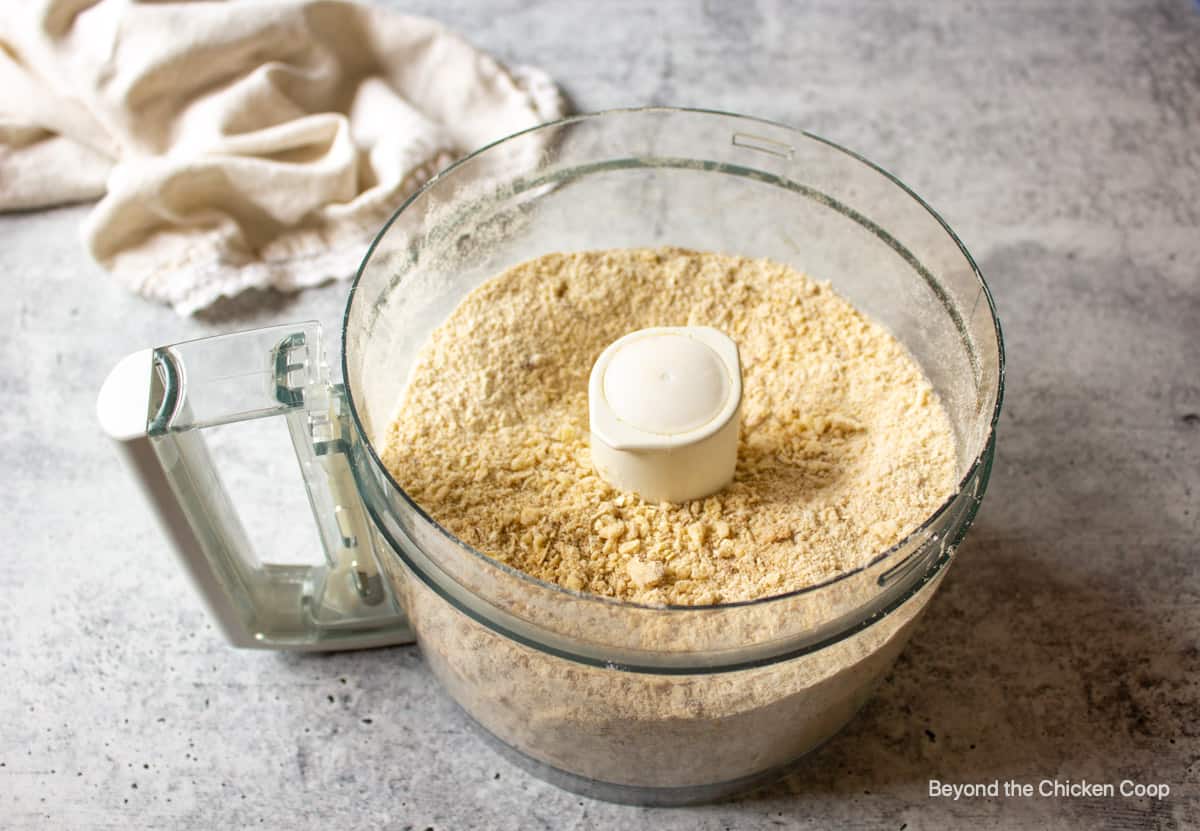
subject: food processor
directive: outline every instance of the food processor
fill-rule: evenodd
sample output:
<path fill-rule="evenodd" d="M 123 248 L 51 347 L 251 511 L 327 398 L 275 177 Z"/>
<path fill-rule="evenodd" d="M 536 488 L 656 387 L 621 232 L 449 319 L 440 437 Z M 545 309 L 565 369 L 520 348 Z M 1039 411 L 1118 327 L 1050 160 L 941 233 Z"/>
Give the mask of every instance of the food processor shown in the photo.
<path fill-rule="evenodd" d="M 334 651 L 416 641 L 442 685 L 507 756 L 548 781 L 602 799 L 658 805 L 714 800 L 778 775 L 846 724 L 889 670 L 945 574 L 983 498 L 993 457 L 1004 375 L 1002 336 L 988 289 L 968 252 L 938 215 L 896 178 L 850 151 L 813 135 L 767 121 L 719 112 L 652 108 L 578 116 L 518 133 L 480 150 L 440 173 L 401 206 L 374 239 L 350 290 L 341 331 L 341 382 L 326 364 L 324 334 L 317 323 L 278 326 L 143 350 L 117 364 L 99 393 L 98 412 L 223 634 L 237 647 Z M 826 583 L 751 601 L 702 606 L 650 606 L 582 593 L 532 578 L 463 543 L 429 516 L 390 475 L 378 456 L 420 346 L 470 290 L 510 266 L 553 251 L 666 246 L 770 258 L 821 280 L 896 336 L 921 366 L 947 411 L 955 438 L 957 487 L 940 507 L 896 545 Z M 286 418 L 326 554 L 321 566 L 283 565 L 258 560 L 205 446 L 204 428 L 275 415 Z"/>

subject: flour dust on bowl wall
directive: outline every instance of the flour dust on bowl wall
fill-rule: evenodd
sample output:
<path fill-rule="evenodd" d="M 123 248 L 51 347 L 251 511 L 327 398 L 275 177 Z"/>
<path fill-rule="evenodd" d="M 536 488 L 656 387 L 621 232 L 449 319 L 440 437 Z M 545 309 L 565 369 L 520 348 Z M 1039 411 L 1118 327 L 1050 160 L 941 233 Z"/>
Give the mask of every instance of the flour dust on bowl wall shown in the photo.
<path fill-rule="evenodd" d="M 1003 349 L 990 295 L 969 255 L 936 214 L 890 175 L 832 143 L 773 123 L 721 113 L 650 108 L 576 117 L 512 136 L 450 167 L 398 210 L 371 247 L 350 293 L 342 331 L 343 385 L 331 385 L 314 323 L 146 350 L 117 367 L 101 395 L 100 412 L 227 636 L 239 646 L 336 650 L 416 639 L 444 687 L 509 757 L 552 782 L 600 798 L 651 805 L 712 800 L 776 776 L 847 723 L 892 665 L 945 573 L 987 486 L 1003 382 Z M 272 413 L 287 417 L 325 545 L 326 563 L 304 568 L 260 565 L 248 548 L 204 450 L 202 427 Z"/>

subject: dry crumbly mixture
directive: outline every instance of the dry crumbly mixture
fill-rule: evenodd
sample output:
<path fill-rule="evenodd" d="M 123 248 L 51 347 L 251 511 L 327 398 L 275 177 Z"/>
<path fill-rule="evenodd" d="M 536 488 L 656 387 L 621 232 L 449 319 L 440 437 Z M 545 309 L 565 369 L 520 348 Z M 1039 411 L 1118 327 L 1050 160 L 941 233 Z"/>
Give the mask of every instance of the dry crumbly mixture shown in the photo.
<path fill-rule="evenodd" d="M 628 672 L 578 663 L 523 645 L 459 612 L 417 579 L 409 582 L 402 602 L 414 623 L 422 652 L 439 679 L 462 707 L 494 734 L 527 755 L 567 772 L 604 782 L 645 787 L 682 787 L 722 783 L 781 768 L 827 739 L 851 718 L 891 667 L 936 588 L 936 580 L 899 608 L 865 629 L 813 653 L 741 671 L 677 675 Z M 737 610 L 755 616 L 773 611 L 748 605 Z M 398 558 L 386 558 L 389 566 L 398 568 Z"/>
<path fill-rule="evenodd" d="M 474 289 L 423 345 L 382 457 L 395 478 L 432 517 L 460 538 L 496 559 L 566 588 L 650 604 L 700 605 L 753 599 L 809 586 L 861 565 L 914 529 L 952 493 L 956 448 L 948 417 L 918 365 L 896 339 L 823 284 L 776 262 L 673 248 L 594 251 L 548 255 L 517 265 Z M 588 446 L 588 378 L 594 360 L 615 339 L 641 327 L 686 325 L 716 326 L 738 342 L 743 370 L 742 424 L 734 482 L 715 496 L 680 504 L 654 504 L 611 488 L 592 468 Z"/>

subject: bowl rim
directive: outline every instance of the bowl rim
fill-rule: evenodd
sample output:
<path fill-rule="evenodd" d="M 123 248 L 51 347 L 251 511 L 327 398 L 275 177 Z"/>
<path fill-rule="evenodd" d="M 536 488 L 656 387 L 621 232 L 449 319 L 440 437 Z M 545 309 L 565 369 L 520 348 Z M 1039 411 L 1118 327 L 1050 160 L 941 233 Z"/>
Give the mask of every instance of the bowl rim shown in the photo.
<path fill-rule="evenodd" d="M 659 106 L 608 109 L 572 115 L 532 126 L 500 138 L 482 146 L 439 171 L 403 201 L 376 233 L 355 273 L 345 302 L 340 335 L 342 377 L 352 422 L 373 465 L 420 519 L 487 567 L 495 568 L 511 577 L 570 598 L 610 606 L 656 612 L 710 612 L 762 605 L 792 599 L 824 589 L 867 571 L 915 541 L 953 507 L 985 465 L 974 496 L 977 505 L 986 491 L 990 461 L 1005 390 L 1005 351 L 1002 331 L 991 289 L 966 246 L 939 213 L 896 175 L 861 155 L 819 135 L 778 121 L 715 109 Z M 786 592 L 750 599 L 705 605 L 647 604 L 575 590 L 533 576 L 495 559 L 456 536 L 425 511 L 394 478 L 374 448 L 359 415 L 348 373 L 348 324 L 359 284 L 380 242 L 405 210 L 456 170 L 498 146 L 538 131 L 553 131 L 572 124 L 615 116 L 673 113 L 720 116 L 779 128 L 828 146 L 884 176 L 927 211 L 953 241 L 965 259 L 982 290 L 995 331 L 997 350 L 996 396 L 988 426 L 980 448 L 951 493 L 925 520 L 894 544 L 856 568 L 838 574 L 826 580 Z M 930 570 L 922 584 L 938 573 L 950 558 L 942 556 Z"/>

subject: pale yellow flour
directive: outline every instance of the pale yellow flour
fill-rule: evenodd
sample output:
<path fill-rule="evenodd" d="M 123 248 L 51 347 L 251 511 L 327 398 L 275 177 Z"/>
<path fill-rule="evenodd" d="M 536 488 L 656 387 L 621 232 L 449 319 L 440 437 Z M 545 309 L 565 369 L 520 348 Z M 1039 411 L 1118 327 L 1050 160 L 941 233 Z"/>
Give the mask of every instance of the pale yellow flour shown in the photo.
<path fill-rule="evenodd" d="M 399 483 L 445 528 L 493 558 L 571 589 L 646 603 L 693 605 L 748 600 L 806 587 L 861 565 L 923 522 L 954 490 L 955 449 L 949 419 L 920 368 L 896 339 L 823 284 L 771 261 L 670 248 L 550 254 L 514 267 L 474 289 L 423 345 L 382 457 Z M 609 487 L 593 470 L 589 456 L 587 390 L 590 367 L 609 342 L 645 326 L 713 325 L 735 339 L 741 352 L 744 394 L 737 470 L 732 484 L 715 496 L 678 505 L 652 504 Z"/>

